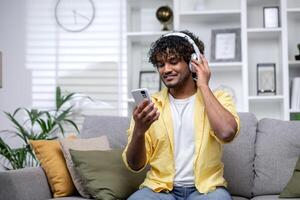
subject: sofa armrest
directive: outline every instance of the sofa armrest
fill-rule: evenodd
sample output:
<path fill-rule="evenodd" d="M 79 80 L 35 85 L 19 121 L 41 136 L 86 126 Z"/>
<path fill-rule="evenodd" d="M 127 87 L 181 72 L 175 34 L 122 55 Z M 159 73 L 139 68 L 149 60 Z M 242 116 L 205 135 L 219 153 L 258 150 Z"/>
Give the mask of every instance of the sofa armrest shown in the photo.
<path fill-rule="evenodd" d="M 26 168 L 17 170 L 1 171 L 0 174 L 0 199 L 9 199 L 28 200 L 32 200 L 51 199 L 51 192 L 47 180 L 45 173 L 41 167 L 33 167 L 31 168 Z"/>

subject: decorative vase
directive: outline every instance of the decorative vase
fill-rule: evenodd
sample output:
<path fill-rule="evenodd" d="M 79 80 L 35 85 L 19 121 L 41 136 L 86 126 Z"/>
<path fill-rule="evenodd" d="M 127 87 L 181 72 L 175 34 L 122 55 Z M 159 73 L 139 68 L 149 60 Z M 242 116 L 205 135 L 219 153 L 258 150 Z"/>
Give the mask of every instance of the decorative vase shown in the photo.
<path fill-rule="evenodd" d="M 162 6 L 158 8 L 156 12 L 156 17 L 158 20 L 163 26 L 162 31 L 168 31 L 170 30 L 167 25 L 171 23 L 173 18 L 173 13 L 172 9 L 168 6 Z"/>

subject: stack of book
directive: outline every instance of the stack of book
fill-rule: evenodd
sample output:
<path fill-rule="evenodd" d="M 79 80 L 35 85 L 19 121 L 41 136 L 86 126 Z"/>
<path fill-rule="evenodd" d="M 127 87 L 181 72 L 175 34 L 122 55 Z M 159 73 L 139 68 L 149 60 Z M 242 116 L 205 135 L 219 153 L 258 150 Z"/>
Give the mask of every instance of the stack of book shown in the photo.
<path fill-rule="evenodd" d="M 300 77 L 297 77 L 293 78 L 292 82 L 291 95 L 291 109 L 294 110 L 300 110 Z"/>

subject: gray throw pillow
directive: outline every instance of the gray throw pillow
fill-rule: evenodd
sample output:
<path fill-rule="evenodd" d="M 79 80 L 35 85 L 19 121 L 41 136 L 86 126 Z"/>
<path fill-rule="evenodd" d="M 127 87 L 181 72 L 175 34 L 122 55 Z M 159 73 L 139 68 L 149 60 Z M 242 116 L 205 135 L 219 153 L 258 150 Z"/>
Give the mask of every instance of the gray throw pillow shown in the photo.
<path fill-rule="evenodd" d="M 255 172 L 253 192 L 253 196 L 278 194 L 281 193 L 291 177 L 300 153 L 300 121 L 287 121 L 272 119 L 263 119 L 259 121 L 257 133 L 255 157 L 254 164 Z"/>
<path fill-rule="evenodd" d="M 145 178 L 146 174 L 146 170 L 139 173 L 134 173 L 127 169 L 122 159 L 122 150 L 94 151 L 79 151 L 70 149 L 70 153 L 76 168 L 82 179 L 84 184 L 84 187 L 95 199 L 108 200 L 126 199 L 134 192 L 138 189 L 140 184 L 142 183 Z"/>

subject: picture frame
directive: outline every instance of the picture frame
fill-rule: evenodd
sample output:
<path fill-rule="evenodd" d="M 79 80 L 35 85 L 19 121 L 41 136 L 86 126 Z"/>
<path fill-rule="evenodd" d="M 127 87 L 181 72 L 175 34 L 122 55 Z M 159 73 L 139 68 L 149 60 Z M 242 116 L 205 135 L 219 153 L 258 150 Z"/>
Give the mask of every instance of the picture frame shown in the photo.
<path fill-rule="evenodd" d="M 258 63 L 257 66 L 257 95 L 262 95 L 260 96 L 267 95 L 276 95 L 276 64 L 274 63 Z"/>
<path fill-rule="evenodd" d="M 211 62 L 236 62 L 241 61 L 241 29 L 239 28 L 233 28 L 229 29 L 213 29 L 211 32 Z"/>
<path fill-rule="evenodd" d="M 264 28 L 276 28 L 280 27 L 279 6 L 269 6 L 267 7 L 263 7 L 263 22 Z"/>
<path fill-rule="evenodd" d="M 148 89 L 150 94 L 152 94 L 159 91 L 161 88 L 161 83 L 159 75 L 156 71 L 147 71 L 142 70 L 139 74 L 139 88 L 146 88 Z"/>

